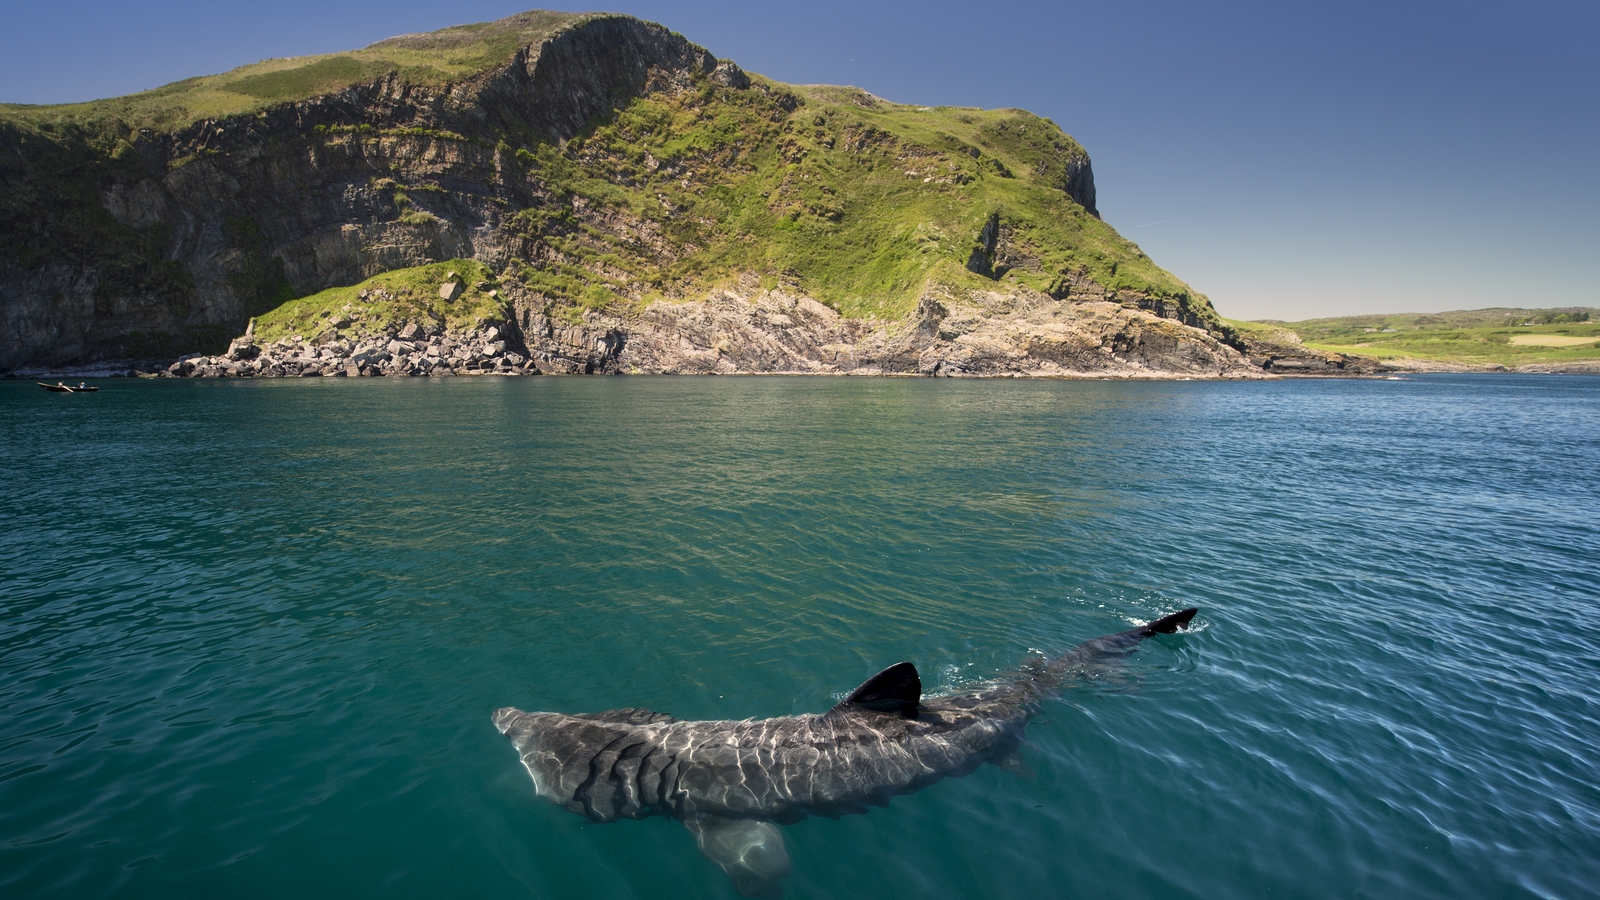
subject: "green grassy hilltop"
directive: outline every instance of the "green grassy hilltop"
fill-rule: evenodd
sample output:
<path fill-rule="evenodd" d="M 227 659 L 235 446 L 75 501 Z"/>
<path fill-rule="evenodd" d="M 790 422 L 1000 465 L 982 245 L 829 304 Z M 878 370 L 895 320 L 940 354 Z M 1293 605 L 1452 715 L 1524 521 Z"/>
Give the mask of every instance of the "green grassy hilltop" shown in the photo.
<path fill-rule="evenodd" d="M 463 81 L 510 62 L 519 49 L 582 21 L 585 15 L 545 11 L 530 11 L 493 22 L 457 26 L 426 34 L 404 35 L 380 41 L 360 50 L 332 54 L 264 60 L 217 75 L 190 78 L 133 95 L 71 104 L 43 105 L 0 104 L 0 115 L 40 124 L 87 127 L 110 118 L 132 129 L 175 129 L 201 120 L 248 114 L 286 103 L 308 100 L 392 75 L 403 83 L 436 88 Z"/>

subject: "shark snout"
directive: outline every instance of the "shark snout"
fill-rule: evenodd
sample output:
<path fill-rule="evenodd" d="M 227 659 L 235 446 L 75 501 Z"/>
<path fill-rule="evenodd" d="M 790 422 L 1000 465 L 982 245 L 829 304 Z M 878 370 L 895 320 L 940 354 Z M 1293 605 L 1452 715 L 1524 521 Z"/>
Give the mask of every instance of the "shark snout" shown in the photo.
<path fill-rule="evenodd" d="M 512 707 L 503 707 L 495 711 L 492 716 L 492 720 L 499 733 L 506 734 L 512 726 L 517 716 L 523 715 L 522 711 Z"/>

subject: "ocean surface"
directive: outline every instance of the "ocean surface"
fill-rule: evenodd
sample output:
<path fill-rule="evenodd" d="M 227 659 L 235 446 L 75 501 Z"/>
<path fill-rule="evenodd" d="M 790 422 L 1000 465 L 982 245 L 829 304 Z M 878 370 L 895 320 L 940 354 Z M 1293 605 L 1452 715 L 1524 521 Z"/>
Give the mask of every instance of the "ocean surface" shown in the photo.
<path fill-rule="evenodd" d="M 20 381 L 0 387 L 0 897 L 736 897 L 729 881 L 668 818 L 595 825 L 542 800 L 489 713 L 499 706 L 580 713 L 640 705 L 686 718 L 763 717 L 825 710 L 867 676 L 896 660 L 915 661 L 930 692 L 956 690 L 1013 669 L 1033 650 L 1053 652 L 1194 604 L 1194 630 L 1149 640 L 1120 675 L 1070 687 L 1028 727 L 1027 778 L 989 766 L 860 815 L 788 825 L 790 898 L 967 897 L 1205 898 L 1596 897 L 1600 876 L 1600 377 L 1444 376 L 1386 380 L 1134 383 L 815 378 L 612 378 L 101 381 L 98 395 L 53 395 Z"/>

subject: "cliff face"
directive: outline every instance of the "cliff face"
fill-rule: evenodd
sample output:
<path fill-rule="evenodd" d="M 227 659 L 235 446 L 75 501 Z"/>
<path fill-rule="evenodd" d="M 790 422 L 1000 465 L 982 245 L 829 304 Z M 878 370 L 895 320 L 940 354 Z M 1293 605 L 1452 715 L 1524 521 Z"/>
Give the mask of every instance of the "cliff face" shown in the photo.
<path fill-rule="evenodd" d="M 330 95 L 248 116 L 201 121 L 169 134 L 146 129 L 117 134 L 116 123 L 98 123 L 113 134 L 80 128 L 60 134 L 32 134 L 10 122 L 0 132 L 8 235 L 23 249 L 0 265 L 0 369 L 100 358 L 154 356 L 214 345 L 242 329 L 247 319 L 287 299 L 390 269 L 461 255 L 503 260 L 521 248 L 496 229 L 504 213 L 528 204 L 532 188 L 487 138 L 510 131 L 538 140 L 564 140 L 618 103 L 652 90 L 679 90 L 717 69 L 714 57 L 664 29 L 631 19 L 607 16 L 518 52 L 510 65 L 444 91 L 418 88 L 393 75 Z M 395 201 L 395 184 L 419 181 L 447 186 L 429 197 L 430 211 L 410 213 Z"/>
<path fill-rule="evenodd" d="M 856 369 L 1036 373 L 1095 370 L 1107 355 L 1156 370 L 1221 373 L 1245 365 L 1212 308 L 1098 221 L 1088 155 L 1046 121 L 1014 111 L 948 113 L 950 130 L 933 139 L 897 128 L 907 112 L 861 92 L 811 93 L 756 79 L 661 27 L 622 16 L 580 17 L 471 76 L 434 84 L 399 69 L 299 100 L 162 127 L 111 115 L 52 116 L 27 110 L 0 117 L 0 370 L 219 350 L 251 319 L 291 299 L 393 270 L 453 258 L 473 258 L 512 278 L 504 314 L 552 371 L 796 371 Z M 590 346 L 600 334 L 624 335 L 600 360 L 567 367 L 556 321 Z M 863 248 L 849 228 L 893 227 L 901 196 L 930 205 L 884 245 Z M 441 33 L 391 39 L 373 47 L 426 54 L 444 39 Z M 1141 362 L 1129 357 L 1131 332 L 1162 337 Z M 767 349 L 702 358 L 668 349 L 715 346 Z"/>
<path fill-rule="evenodd" d="M 1084 301 L 1068 306 L 1046 295 L 1029 292 L 967 294 L 959 298 L 940 291 L 923 296 L 913 317 L 893 322 L 846 318 L 814 300 L 779 290 L 764 290 L 751 279 L 694 303 L 654 303 L 627 318 L 593 313 L 575 325 L 551 319 L 536 304 L 518 303 L 510 331 L 517 335 L 532 368 L 545 373 L 738 374 L 747 373 L 872 375 L 891 374 L 954 377 L 1260 377 L 1260 373 L 1228 346 L 1204 332 L 1160 316 L 1104 301 Z"/>
<path fill-rule="evenodd" d="M 508 281 L 463 279 L 449 267 L 483 270 L 481 264 L 461 260 L 379 276 L 360 287 L 319 295 L 332 302 L 298 302 L 264 317 L 262 333 L 251 331 L 231 342 L 226 355 L 185 356 L 159 373 L 179 377 L 253 377 L 586 374 L 892 374 L 955 377 L 1032 376 L 1077 377 L 1262 377 L 1230 347 L 1187 325 L 1100 299 L 1068 303 L 1024 289 L 1006 293 L 929 291 L 909 318 L 891 321 L 847 317 L 809 297 L 766 287 L 749 275 L 699 301 L 660 301 L 603 312 L 589 309 L 573 320 L 571 307 L 553 310 L 546 297 Z"/>

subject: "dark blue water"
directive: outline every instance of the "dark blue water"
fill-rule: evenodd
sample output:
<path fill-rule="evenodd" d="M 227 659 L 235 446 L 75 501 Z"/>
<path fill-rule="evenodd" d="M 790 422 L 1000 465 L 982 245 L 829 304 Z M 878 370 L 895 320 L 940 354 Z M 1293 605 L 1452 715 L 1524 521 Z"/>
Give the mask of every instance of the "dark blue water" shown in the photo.
<path fill-rule="evenodd" d="M 1202 608 L 1195 631 L 1148 642 L 1122 677 L 1070 689 L 1029 727 L 1028 779 L 989 766 L 864 815 L 785 826 L 793 861 L 788 897 L 1584 897 L 1600 889 L 1600 378 L 1468 377 L 1246 384 L 701 378 L 105 382 L 99 395 L 49 395 L 28 384 L 0 382 L 0 896 L 735 897 L 683 828 L 668 819 L 595 825 L 542 801 L 488 714 L 498 706 L 579 712 L 643 705 L 688 719 L 821 712 L 868 674 L 901 658 L 916 661 L 930 690 L 957 688 L 1010 669 L 1032 649 L 1052 651 L 1193 604 Z"/>

